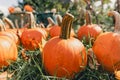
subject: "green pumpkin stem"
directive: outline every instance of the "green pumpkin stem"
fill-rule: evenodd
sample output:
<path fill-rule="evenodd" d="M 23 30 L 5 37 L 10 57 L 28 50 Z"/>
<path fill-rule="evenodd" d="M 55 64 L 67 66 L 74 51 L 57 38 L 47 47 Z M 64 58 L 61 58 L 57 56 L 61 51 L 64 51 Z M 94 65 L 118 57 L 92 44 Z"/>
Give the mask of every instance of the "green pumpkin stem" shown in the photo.
<path fill-rule="evenodd" d="M 86 18 L 85 16 L 86 20 L 86 25 L 92 24 L 91 16 L 89 11 L 87 9 L 86 14 Z"/>
<path fill-rule="evenodd" d="M 70 38 L 70 34 L 73 21 L 74 17 L 74 16 L 69 13 L 66 13 L 63 18 L 62 21 L 61 27 L 61 31 L 60 38 L 65 39 L 66 39 Z"/>
<path fill-rule="evenodd" d="M 115 23 L 114 32 L 120 32 L 120 14 L 116 11 L 110 11 L 108 14 L 108 16 L 113 16 L 115 20 Z"/>

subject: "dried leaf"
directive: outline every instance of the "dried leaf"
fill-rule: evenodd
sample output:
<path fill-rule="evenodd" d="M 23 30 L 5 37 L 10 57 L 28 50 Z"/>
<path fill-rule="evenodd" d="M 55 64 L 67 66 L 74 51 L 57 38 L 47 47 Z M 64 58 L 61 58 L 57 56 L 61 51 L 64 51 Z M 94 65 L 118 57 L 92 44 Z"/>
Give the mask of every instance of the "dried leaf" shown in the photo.
<path fill-rule="evenodd" d="M 6 71 L 1 73 L 0 74 L 0 80 L 8 80 L 8 77 L 10 79 L 14 73 L 9 73 Z"/>

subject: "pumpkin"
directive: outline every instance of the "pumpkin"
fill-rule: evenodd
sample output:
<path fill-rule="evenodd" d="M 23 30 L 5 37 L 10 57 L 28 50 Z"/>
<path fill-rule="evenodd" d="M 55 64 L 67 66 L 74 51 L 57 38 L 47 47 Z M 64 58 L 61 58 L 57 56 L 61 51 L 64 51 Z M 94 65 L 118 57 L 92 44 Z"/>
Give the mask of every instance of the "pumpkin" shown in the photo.
<path fill-rule="evenodd" d="M 97 39 L 95 41 L 92 48 L 95 55 L 98 61 L 103 67 L 106 71 L 113 72 L 114 72 L 115 69 L 118 69 L 119 71 L 120 67 L 120 66 L 117 66 L 118 65 L 120 64 L 120 33 L 119 35 L 120 27 L 120 22 L 119 24 L 120 20 L 120 16 L 118 12 L 114 11 L 110 11 L 108 14 L 110 15 L 108 16 L 114 16 L 115 20 L 115 28 L 114 32 L 105 32 L 99 35 Z M 118 67 L 116 68 L 115 68 L 116 66 Z"/>
<path fill-rule="evenodd" d="M 35 19 L 33 14 L 31 13 L 33 12 L 29 12 L 26 14 L 29 14 L 31 19 L 30 24 L 30 25 L 32 25 L 27 28 L 23 28 L 23 31 L 21 37 L 20 36 L 21 42 L 22 44 L 25 49 L 30 50 L 34 50 L 39 48 L 39 47 L 42 43 L 42 39 L 45 39 L 46 38 L 46 34 L 45 30 L 41 28 L 37 28 L 37 26 L 35 24 Z"/>
<path fill-rule="evenodd" d="M 45 40 L 48 36 L 48 32 L 43 23 L 40 23 L 39 26 L 38 24 L 36 28 L 40 30 L 41 30 L 41 32 L 43 36 L 43 37 Z"/>
<path fill-rule="evenodd" d="M 32 6 L 31 6 L 27 4 L 27 5 L 24 6 L 24 10 L 29 12 L 33 12 L 33 10 Z"/>
<path fill-rule="evenodd" d="M 69 13 L 65 13 L 67 14 L 63 17 L 63 19 L 61 27 L 61 34 L 58 36 L 52 38 L 47 41 L 49 42 L 46 42 L 45 46 L 44 46 L 42 55 L 42 59 L 45 69 L 50 75 L 60 77 L 72 78 L 76 75 L 74 74 L 77 73 L 83 70 L 85 67 L 87 63 L 87 59 L 86 50 L 83 44 L 77 39 L 71 36 L 70 35 L 71 28 L 74 17 L 74 16 Z"/>
<path fill-rule="evenodd" d="M 14 10 L 15 8 L 11 6 L 11 7 L 8 8 L 9 13 L 14 13 Z"/>
<path fill-rule="evenodd" d="M 52 37 L 59 36 L 61 31 L 61 29 L 62 17 L 59 15 L 57 15 L 57 20 L 58 24 L 53 24 L 53 27 L 52 25 L 49 31 L 50 37 Z M 71 31 L 71 36 L 75 36 L 74 30 L 72 28 Z"/>
<path fill-rule="evenodd" d="M 22 45 L 23 45 L 25 49 L 30 50 L 34 50 L 39 48 L 39 43 L 40 45 L 43 37 L 41 31 L 41 30 L 34 28 L 30 28 L 32 29 L 27 29 L 22 32 L 21 39 Z"/>
<path fill-rule="evenodd" d="M 6 29 L 6 30 L 0 33 L 0 35 L 5 35 L 9 37 L 13 40 L 14 40 L 17 45 L 19 45 L 20 42 L 17 34 L 17 29 Z"/>
<path fill-rule="evenodd" d="M 6 29 L 6 27 L 2 21 L 1 25 L 2 24 L 0 27 L 1 28 L 0 35 L 0 36 L 4 36 L 3 35 L 8 37 L 12 39 L 14 41 L 15 41 L 16 44 L 19 44 L 19 40 L 17 35 L 15 34 L 17 34 L 17 30 L 13 29 Z"/>
<path fill-rule="evenodd" d="M 44 39 L 46 39 L 48 36 L 48 34 L 46 30 L 44 29 L 46 28 L 36 28 L 40 30 Z"/>
<path fill-rule="evenodd" d="M 83 40 L 85 37 L 86 42 L 92 41 L 93 43 L 94 41 L 101 32 L 102 34 L 102 30 L 100 26 L 96 24 L 92 24 L 91 17 L 90 18 L 90 14 L 87 10 L 86 13 L 86 24 L 85 24 L 79 28 L 77 33 L 78 39 Z"/>
<path fill-rule="evenodd" d="M 14 41 L 8 37 L 6 36 L 0 36 L 0 68 L 5 67 L 3 66 L 7 66 L 11 64 L 11 62 L 13 62 L 17 60 L 18 53 L 16 45 Z"/>

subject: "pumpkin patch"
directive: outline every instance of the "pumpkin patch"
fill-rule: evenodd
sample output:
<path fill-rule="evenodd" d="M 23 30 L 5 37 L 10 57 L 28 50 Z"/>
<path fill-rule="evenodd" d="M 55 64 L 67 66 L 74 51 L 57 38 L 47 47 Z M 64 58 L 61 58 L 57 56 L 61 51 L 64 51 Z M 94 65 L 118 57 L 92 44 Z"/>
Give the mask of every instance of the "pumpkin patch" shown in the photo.
<path fill-rule="evenodd" d="M 5 1 L 1 1 L 0 9 L 0 80 L 120 80 L 120 31 L 120 0 L 25 0 L 9 1 L 3 0 Z M 8 2 L 13 4 L 8 6 L 7 12 L 5 8 Z M 15 3 L 13 2 L 17 2 L 17 6 Z"/>

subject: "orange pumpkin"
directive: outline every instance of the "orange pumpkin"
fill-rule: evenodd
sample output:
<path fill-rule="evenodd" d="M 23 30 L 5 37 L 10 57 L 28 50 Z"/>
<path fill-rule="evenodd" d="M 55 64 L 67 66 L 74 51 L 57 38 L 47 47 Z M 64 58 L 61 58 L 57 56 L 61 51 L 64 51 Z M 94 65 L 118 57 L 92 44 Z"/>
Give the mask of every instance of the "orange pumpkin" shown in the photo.
<path fill-rule="evenodd" d="M 22 45 L 24 45 L 22 46 L 28 50 L 34 50 L 39 48 L 40 45 L 41 47 L 42 41 L 42 40 L 46 38 L 47 34 L 44 29 L 40 28 L 37 28 L 35 24 L 35 20 L 34 16 L 31 12 L 27 13 L 30 15 L 30 20 L 31 18 L 30 22 L 30 26 L 26 28 L 24 26 L 22 29 L 23 31 L 21 37 L 20 37 Z"/>
<path fill-rule="evenodd" d="M 14 13 L 14 10 L 15 8 L 11 6 L 11 7 L 8 8 L 9 13 Z"/>
<path fill-rule="evenodd" d="M 86 24 L 80 27 L 77 33 L 78 37 L 78 39 L 83 40 L 85 37 L 86 41 L 87 42 L 91 41 L 92 38 L 92 43 L 102 31 L 101 27 L 96 24 L 92 24 L 90 15 L 88 11 L 86 11 Z"/>
<path fill-rule="evenodd" d="M 61 31 L 61 27 L 57 25 L 54 25 L 54 27 L 53 25 L 49 31 L 49 33 L 51 37 L 59 36 Z M 72 28 L 71 30 L 71 34 L 69 35 L 74 36 L 75 36 L 74 30 Z"/>
<path fill-rule="evenodd" d="M 45 45 L 43 49 L 42 60 L 45 67 L 45 69 L 50 75 L 60 77 L 73 78 L 75 74 L 76 73 L 77 73 L 83 70 L 85 67 L 87 63 L 87 57 L 85 48 L 83 44 L 77 39 L 71 36 L 70 35 L 71 26 L 74 18 L 75 17 L 68 13 L 63 17 L 62 27 L 61 30 L 61 34 L 58 36 L 54 37 L 49 40 L 48 41 Z"/>
<path fill-rule="evenodd" d="M 46 28 L 36 28 L 40 30 L 44 39 L 46 39 L 48 36 L 48 34 L 46 30 L 44 29 Z"/>
<path fill-rule="evenodd" d="M 8 37 L 4 36 L 0 36 L 0 68 L 1 68 L 5 66 L 7 66 L 12 62 L 17 60 L 18 53 L 16 45 L 14 41 Z"/>
<path fill-rule="evenodd" d="M 24 47 L 25 48 L 28 50 L 34 50 L 39 48 L 39 43 L 40 45 L 43 37 L 41 32 L 42 31 L 36 28 L 31 28 L 33 29 L 27 29 L 22 32 L 21 39 L 22 44 Z"/>
<path fill-rule="evenodd" d="M 119 35 L 120 27 L 120 22 L 119 24 L 120 20 L 120 16 L 118 12 L 114 11 L 110 11 L 109 14 L 110 16 L 114 16 L 115 18 L 115 31 L 113 32 L 106 32 L 99 35 L 97 39 L 96 39 L 92 48 L 95 55 L 96 55 L 98 62 L 102 65 L 104 69 L 110 72 L 114 72 L 115 69 L 119 69 L 118 70 L 120 69 L 120 66 L 119 66 L 116 68 L 115 68 L 117 65 L 120 65 L 120 33 Z"/>
<path fill-rule="evenodd" d="M 33 8 L 29 5 L 28 4 L 24 6 L 24 10 L 29 12 L 33 12 Z"/>
<path fill-rule="evenodd" d="M 40 30 L 42 34 L 44 39 L 46 39 L 48 36 L 48 32 L 43 23 L 41 23 L 35 27 Z"/>
<path fill-rule="evenodd" d="M 59 15 L 57 15 L 57 20 L 58 24 L 53 24 L 53 26 L 51 26 L 50 30 L 49 28 L 49 33 L 51 37 L 59 36 L 61 31 L 61 29 L 62 17 Z M 72 28 L 71 30 L 71 34 L 69 35 L 74 36 L 75 36 L 74 30 Z"/>
<path fill-rule="evenodd" d="M 18 36 L 17 29 L 6 29 L 6 31 L 4 32 L 11 34 L 11 39 L 13 39 L 17 45 L 19 45 L 20 41 Z M 3 34 L 4 35 L 3 32 L 1 34 Z M 20 33 L 20 31 L 19 32 Z M 12 38 L 13 37 L 13 38 Z"/>
<path fill-rule="evenodd" d="M 0 28 L 1 28 L 0 35 L 0 36 L 4 36 L 3 35 L 8 37 L 12 39 L 16 44 L 19 44 L 19 40 L 17 35 L 15 34 L 17 34 L 17 30 L 15 29 L 8 29 L 4 28 L 7 27 L 5 25 L 1 25 Z"/>

